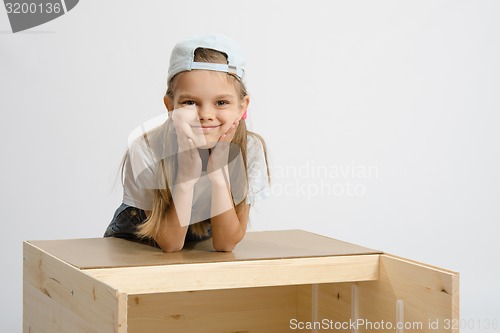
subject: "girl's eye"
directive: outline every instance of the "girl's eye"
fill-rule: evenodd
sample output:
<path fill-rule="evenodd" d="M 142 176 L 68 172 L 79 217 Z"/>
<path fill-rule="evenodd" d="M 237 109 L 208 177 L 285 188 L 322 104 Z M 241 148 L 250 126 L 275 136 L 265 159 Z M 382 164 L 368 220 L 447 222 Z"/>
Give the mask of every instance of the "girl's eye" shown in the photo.
<path fill-rule="evenodd" d="M 230 104 L 228 103 L 230 102 L 223 100 L 219 101 L 218 100 L 216 104 L 219 106 L 222 106 Z"/>
<path fill-rule="evenodd" d="M 185 101 L 184 101 L 180 104 L 191 105 L 195 105 L 195 102 L 191 100 L 187 100 Z"/>

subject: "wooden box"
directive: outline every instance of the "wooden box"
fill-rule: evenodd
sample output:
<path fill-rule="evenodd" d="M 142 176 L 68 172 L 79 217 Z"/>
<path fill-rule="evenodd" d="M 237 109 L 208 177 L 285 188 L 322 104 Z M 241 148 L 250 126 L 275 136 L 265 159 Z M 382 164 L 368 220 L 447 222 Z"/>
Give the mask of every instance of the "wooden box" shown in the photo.
<path fill-rule="evenodd" d="M 89 332 L 146 333 L 150 332 L 197 333 L 363 332 L 458 332 L 459 300 L 459 278 L 458 273 L 300 230 L 250 232 L 232 253 L 214 252 L 210 240 L 176 253 L 166 253 L 154 248 L 120 239 L 106 238 L 24 242 L 24 300 L 23 327 L 25 333 Z"/>

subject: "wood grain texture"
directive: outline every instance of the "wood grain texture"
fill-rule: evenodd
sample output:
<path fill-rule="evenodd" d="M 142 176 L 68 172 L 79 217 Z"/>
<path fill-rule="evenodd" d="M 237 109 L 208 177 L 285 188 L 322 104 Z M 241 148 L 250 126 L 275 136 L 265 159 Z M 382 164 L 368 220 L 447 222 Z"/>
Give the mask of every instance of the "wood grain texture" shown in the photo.
<path fill-rule="evenodd" d="M 459 320 L 459 276 L 457 272 L 446 270 L 388 254 L 380 256 L 380 276 L 378 280 L 359 284 L 360 303 L 359 308 L 360 318 L 373 322 L 385 321 L 396 325 L 396 303 L 398 299 L 404 301 L 404 323 L 409 326 L 405 329 L 405 333 L 417 332 L 422 333 L 447 333 L 457 333 L 459 330 L 445 329 L 444 324 L 446 320 Z M 440 324 L 438 330 L 429 327 L 429 323 L 437 320 Z M 358 332 L 374 332 L 366 327 Z"/>
<path fill-rule="evenodd" d="M 132 267 L 86 270 L 86 274 L 116 289 L 125 291 L 129 294 L 141 294 L 186 291 L 223 289 L 306 284 L 311 283 L 324 283 L 374 280 L 378 278 L 379 254 L 373 255 L 345 256 L 264 260 L 227 262 L 140 267 Z M 147 280 L 143 279 L 147 275 Z"/>
<path fill-rule="evenodd" d="M 383 253 L 382 252 L 309 232 L 298 230 L 287 230 L 285 231 L 272 231 L 248 232 L 244 239 L 237 246 L 233 252 L 216 252 L 213 248 L 211 239 L 197 243 L 186 244 L 182 251 L 175 253 L 165 253 L 159 249 L 145 245 L 117 238 L 101 238 L 37 241 L 28 242 L 64 261 L 81 269 L 149 266 L 219 262 L 313 257 L 371 254 Z"/>
<path fill-rule="evenodd" d="M 250 233 L 233 253 L 220 253 L 213 250 L 210 240 L 174 254 L 168 254 L 151 247 L 119 239 L 109 238 L 50 241 L 33 241 L 24 243 L 24 266 L 23 327 L 24 333 L 124 333 L 189 332 L 224 333 L 276 333 L 293 331 L 289 325 L 292 319 L 304 322 L 328 320 L 347 324 L 352 318 L 353 303 L 357 303 L 358 318 L 376 324 L 384 322 L 396 325 L 396 302 L 404 302 L 404 322 L 422 324 L 412 329 L 405 329 L 404 333 L 457 333 L 459 330 L 445 329 L 445 320 L 459 320 L 459 277 L 458 273 L 307 232 L 295 230 Z M 395 332 L 395 327 L 389 330 L 358 326 L 358 333 Z M 321 332 L 352 332 L 348 329 L 321 329 Z M 429 328 L 429 322 L 439 321 L 439 329 Z M 357 302 L 353 301 L 352 286 L 357 290 Z M 300 332 L 313 332 L 305 329 Z"/>
<path fill-rule="evenodd" d="M 76 268 L 25 242 L 23 252 L 24 259 L 23 274 L 24 311 L 23 312 L 24 332 L 66 333 L 83 332 L 114 332 L 119 333 L 126 332 L 126 296 L 85 274 Z"/>
<path fill-rule="evenodd" d="M 156 333 L 165 332 L 167 327 L 169 332 L 197 333 L 244 332 L 274 333 L 289 332 L 289 320 L 296 317 L 297 304 L 296 299 L 297 292 L 295 286 L 285 286 L 281 287 L 254 288 L 223 290 L 136 295 L 129 298 L 129 333 Z"/>
<path fill-rule="evenodd" d="M 343 322 L 348 324 L 351 319 L 351 290 L 353 283 L 327 283 L 318 285 L 318 303 L 317 307 L 318 311 L 316 320 L 324 326 L 317 332 L 351 332 L 351 329 L 343 329 L 341 325 L 336 329 L 334 323 L 340 323 L 345 326 Z M 297 297 L 297 310 L 298 320 L 302 322 L 313 322 L 313 308 L 312 285 L 304 285 L 298 286 Z M 312 332 L 313 330 L 304 329 L 299 332 Z M 323 323 L 326 319 L 326 324 Z"/>

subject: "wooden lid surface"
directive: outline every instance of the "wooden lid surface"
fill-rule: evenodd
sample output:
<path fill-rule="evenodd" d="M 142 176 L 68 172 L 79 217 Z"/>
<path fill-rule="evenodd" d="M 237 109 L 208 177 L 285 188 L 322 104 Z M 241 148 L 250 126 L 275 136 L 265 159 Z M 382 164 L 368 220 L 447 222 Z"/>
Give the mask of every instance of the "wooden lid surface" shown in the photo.
<path fill-rule="evenodd" d="M 232 252 L 214 252 L 211 239 L 191 245 L 186 244 L 182 251 L 175 253 L 166 253 L 159 249 L 145 245 L 117 238 L 100 238 L 28 241 L 28 243 L 72 265 L 83 269 L 148 266 L 196 263 L 276 259 L 374 254 L 378 254 L 382 252 L 320 235 L 300 230 L 282 230 L 278 231 L 269 231 L 247 232 L 244 238 Z"/>

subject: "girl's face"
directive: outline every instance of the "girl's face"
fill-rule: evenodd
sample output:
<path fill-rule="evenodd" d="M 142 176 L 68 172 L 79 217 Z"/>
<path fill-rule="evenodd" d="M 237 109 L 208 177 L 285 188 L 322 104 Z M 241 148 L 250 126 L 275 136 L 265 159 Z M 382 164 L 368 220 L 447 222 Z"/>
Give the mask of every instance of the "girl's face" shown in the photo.
<path fill-rule="evenodd" d="M 176 80 L 173 92 L 174 97 L 173 101 L 168 98 L 166 100 L 167 107 L 169 111 L 178 112 L 177 116 L 187 123 L 191 129 L 195 145 L 198 147 L 213 147 L 218 141 L 221 136 L 227 132 L 235 121 L 240 119 L 248 106 L 249 100 L 249 96 L 241 99 L 237 86 L 236 79 L 229 76 L 225 73 L 206 70 L 193 70 L 186 72 L 180 73 Z"/>

